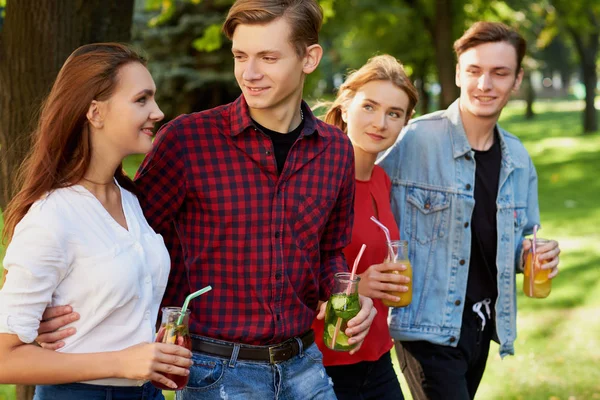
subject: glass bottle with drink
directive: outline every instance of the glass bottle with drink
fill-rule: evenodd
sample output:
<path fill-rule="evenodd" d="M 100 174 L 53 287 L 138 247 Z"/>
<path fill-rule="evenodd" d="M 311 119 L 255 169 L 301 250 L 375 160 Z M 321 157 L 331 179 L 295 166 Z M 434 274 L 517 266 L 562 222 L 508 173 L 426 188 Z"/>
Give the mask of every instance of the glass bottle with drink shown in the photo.
<path fill-rule="evenodd" d="M 333 350 L 342 351 L 349 351 L 356 347 L 356 344 L 348 344 L 349 337 L 345 334 L 348 321 L 355 317 L 359 312 L 361 308 L 359 300 L 358 287 L 358 283 L 360 279 L 356 274 L 352 280 L 350 273 L 336 273 L 334 277 L 335 281 L 333 290 L 327 305 L 324 323 L 324 342 L 327 347 Z"/>
<path fill-rule="evenodd" d="M 534 248 L 535 248 L 539 248 L 549 242 L 545 239 L 531 239 L 535 241 L 535 247 L 532 244 L 531 248 L 527 251 L 524 269 L 523 291 L 526 296 L 533 298 L 545 298 L 550 294 L 551 288 L 551 279 L 549 279 L 550 270 L 546 269 L 542 269 L 542 266 L 547 263 L 547 260 L 539 260 L 537 254 L 534 254 Z"/>
<path fill-rule="evenodd" d="M 180 307 L 164 307 L 162 310 L 162 316 L 161 325 L 157 334 L 155 342 L 174 344 L 184 347 L 191 351 L 191 339 L 189 333 L 189 320 L 190 310 L 186 310 L 181 319 L 182 313 Z M 185 376 L 163 373 L 165 377 L 174 382 L 178 387 L 174 389 L 166 386 L 159 382 L 152 381 L 153 385 L 162 390 L 181 390 L 188 384 L 189 376 Z"/>
<path fill-rule="evenodd" d="M 389 255 L 383 262 L 402 264 L 406 266 L 406 270 L 403 271 L 393 270 L 387 272 L 408 277 L 411 280 L 405 284 L 410 289 L 406 292 L 385 292 L 387 293 L 400 298 L 400 300 L 395 302 L 384 299 L 382 300 L 383 304 L 389 307 L 404 307 L 409 305 L 412 300 L 412 267 L 408 257 L 408 242 L 405 240 L 389 241 Z"/>

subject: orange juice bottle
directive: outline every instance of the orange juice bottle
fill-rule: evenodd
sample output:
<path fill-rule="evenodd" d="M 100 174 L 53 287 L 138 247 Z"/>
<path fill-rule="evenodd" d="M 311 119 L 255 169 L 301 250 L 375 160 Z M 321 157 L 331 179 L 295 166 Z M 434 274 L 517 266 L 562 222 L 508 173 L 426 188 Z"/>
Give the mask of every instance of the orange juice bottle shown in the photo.
<path fill-rule="evenodd" d="M 409 305 L 412 300 L 412 267 L 408 257 L 408 242 L 405 240 L 399 240 L 397 241 L 393 241 L 389 243 L 391 251 L 393 250 L 393 254 L 391 254 L 386 258 L 385 262 L 397 263 L 405 265 L 407 269 L 403 271 L 393 270 L 387 272 L 390 273 L 406 276 L 410 278 L 410 283 L 405 284 L 410 289 L 406 292 L 385 292 L 400 298 L 400 301 L 395 302 L 383 299 L 383 304 L 389 307 L 404 307 Z"/>
<path fill-rule="evenodd" d="M 533 250 L 533 246 L 527 253 L 524 268 L 524 272 L 523 291 L 526 296 L 533 298 L 545 298 L 550 294 L 551 288 L 551 279 L 549 279 L 550 270 L 542 269 L 542 265 L 547 264 L 546 259 L 540 262 L 537 257 L 537 254 L 534 258 Z M 549 241 L 543 239 L 536 239 L 536 249 L 538 249 Z"/>

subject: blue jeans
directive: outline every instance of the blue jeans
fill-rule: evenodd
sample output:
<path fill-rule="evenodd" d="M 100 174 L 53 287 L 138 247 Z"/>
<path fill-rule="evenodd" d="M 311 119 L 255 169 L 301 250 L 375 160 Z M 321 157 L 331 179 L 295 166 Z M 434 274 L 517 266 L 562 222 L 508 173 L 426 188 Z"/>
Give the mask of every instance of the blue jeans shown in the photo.
<path fill-rule="evenodd" d="M 272 364 L 265 362 L 238 360 L 236 352 L 228 359 L 201 353 L 193 353 L 193 365 L 190 370 L 190 377 L 187 387 L 176 394 L 176 400 L 209 400 L 213 399 L 244 400 L 292 400 L 303 399 L 336 400 L 331 381 L 327 375 L 322 362 L 322 354 L 314 343 L 308 349 L 303 349 L 300 341 L 300 354 L 282 363 Z"/>
<path fill-rule="evenodd" d="M 77 383 L 54 385 L 37 385 L 35 391 L 34 400 L 131 400 L 165 400 L 161 390 L 156 388 L 149 382 L 139 387 L 125 387 L 96 385 Z"/>
<path fill-rule="evenodd" d="M 325 368 L 333 381 L 333 388 L 338 400 L 404 400 L 396 372 L 392 363 L 392 358 L 389 351 L 375 361 L 362 361 L 355 364 L 342 365 L 338 365 Z"/>

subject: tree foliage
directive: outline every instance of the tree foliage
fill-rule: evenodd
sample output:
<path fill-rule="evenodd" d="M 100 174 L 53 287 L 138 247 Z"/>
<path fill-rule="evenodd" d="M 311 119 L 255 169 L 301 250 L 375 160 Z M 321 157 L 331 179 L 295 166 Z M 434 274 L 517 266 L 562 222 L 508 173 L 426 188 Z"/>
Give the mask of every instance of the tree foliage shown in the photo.
<path fill-rule="evenodd" d="M 319 68 L 306 79 L 305 96 L 318 97 L 332 95 L 346 72 L 359 67 L 372 55 L 388 52 L 401 60 L 421 91 L 421 112 L 428 112 L 428 93 L 437 94 L 441 90 L 438 107 L 443 107 L 459 95 L 454 83 L 454 57 L 451 44 L 476 20 L 490 20 L 501 21 L 518 29 L 528 40 L 529 50 L 525 66 L 560 71 L 566 82 L 571 74 L 568 62 L 552 59 L 552 53 L 540 51 L 535 45 L 546 33 L 545 5 L 551 0 L 539 3 L 526 0 L 472 0 L 466 3 L 458 0 L 321 0 L 325 21 L 320 37 L 325 53 Z M 159 98 L 168 117 L 210 107 L 230 100 L 240 93 L 233 76 L 233 67 L 228 44 L 221 31 L 221 25 L 233 0 L 145 0 L 143 11 L 137 14 L 134 35 L 137 41 L 151 56 L 151 68 L 160 89 Z M 568 55 L 572 46 L 563 46 L 564 53 Z M 552 46 L 562 46 L 559 41 Z"/>
<path fill-rule="evenodd" d="M 583 114 L 583 133 L 590 133 L 598 130 L 598 115 L 595 105 L 596 89 L 598 81 L 597 63 L 600 52 L 600 3 L 596 0 L 581 0 L 576 2 L 567 0 L 546 0 L 546 28 L 542 34 L 548 42 L 562 33 L 566 33 L 570 37 L 577 54 L 581 71 L 581 79 L 585 87 L 585 108 Z"/>
<path fill-rule="evenodd" d="M 234 100 L 240 93 L 233 74 L 233 61 L 229 47 L 221 29 L 225 16 L 234 0 L 162 0 L 144 0 L 142 6 L 137 8 L 133 26 L 133 41 L 149 55 L 149 68 L 157 85 L 157 100 L 166 116 L 165 121 L 179 115 L 207 109 Z"/>
<path fill-rule="evenodd" d="M 322 37 L 327 56 L 330 60 L 334 74 L 358 68 L 372 56 L 377 54 L 388 53 L 401 60 L 414 79 L 421 82 L 432 82 L 437 80 L 438 73 L 435 63 L 435 52 L 432 39 L 423 26 L 422 13 L 434 13 L 433 0 L 427 0 L 418 7 L 410 7 L 405 0 L 391 0 L 384 2 L 375 2 L 368 0 L 349 0 L 344 2 L 335 2 L 334 7 L 335 15 L 324 25 Z M 328 76 L 327 90 L 333 85 L 332 76 Z"/>
<path fill-rule="evenodd" d="M 0 32 L 2 28 L 5 15 L 6 0 L 0 0 Z"/>

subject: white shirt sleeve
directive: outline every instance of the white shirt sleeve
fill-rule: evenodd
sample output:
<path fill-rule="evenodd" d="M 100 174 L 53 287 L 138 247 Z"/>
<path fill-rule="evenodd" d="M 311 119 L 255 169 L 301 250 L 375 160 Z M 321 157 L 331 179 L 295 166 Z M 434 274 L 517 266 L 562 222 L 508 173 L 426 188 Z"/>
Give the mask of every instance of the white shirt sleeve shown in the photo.
<path fill-rule="evenodd" d="M 65 241 L 59 240 L 56 233 L 57 227 L 55 218 L 44 218 L 44 213 L 31 210 L 17 225 L 13 237 L 7 249 L 3 263 L 4 267 L 8 272 L 5 283 L 0 293 L 0 333 L 16 334 L 23 343 L 30 343 L 35 340 L 43 312 L 52 299 L 53 292 L 64 277 L 68 270 L 68 266 Z"/>

